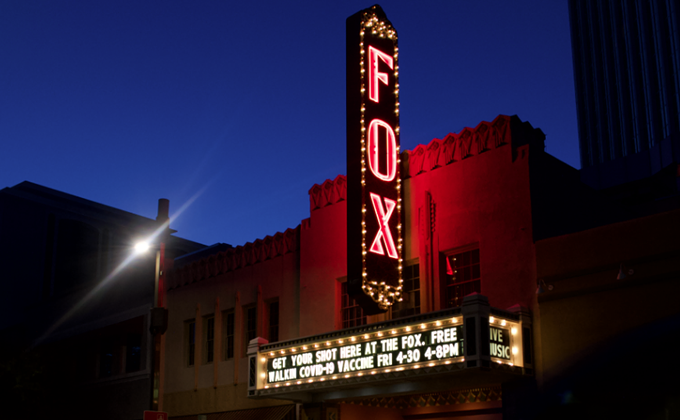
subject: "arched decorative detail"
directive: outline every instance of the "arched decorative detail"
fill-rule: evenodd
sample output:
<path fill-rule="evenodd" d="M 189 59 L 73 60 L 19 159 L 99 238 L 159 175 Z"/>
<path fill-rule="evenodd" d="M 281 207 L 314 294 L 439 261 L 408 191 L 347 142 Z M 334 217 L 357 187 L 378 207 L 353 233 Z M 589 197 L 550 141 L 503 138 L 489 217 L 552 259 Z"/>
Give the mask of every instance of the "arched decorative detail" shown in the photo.
<path fill-rule="evenodd" d="M 430 143 L 427 148 L 427 157 L 428 161 L 427 170 L 433 170 L 440 166 L 439 163 L 440 148 L 441 150 L 440 144 L 441 140 L 437 139 L 433 139 Z"/>
<path fill-rule="evenodd" d="M 513 144 L 512 139 L 512 127 L 519 131 L 516 135 L 521 137 L 525 143 L 533 143 L 541 145 L 545 137 L 541 130 L 533 128 L 528 122 L 521 122 L 517 116 L 498 115 L 492 122 L 483 121 L 474 128 L 466 127 L 458 133 L 448 133 L 443 140 L 433 139 L 427 146 L 421 145 L 416 146 L 412 151 L 404 151 L 401 156 L 402 162 L 402 173 L 408 177 L 414 177 L 421 173 L 426 172 L 442 167 L 505 145 Z"/>
<path fill-rule="evenodd" d="M 343 175 L 339 175 L 333 180 L 326 180 L 321 185 L 316 184 L 309 190 L 310 202 L 310 212 L 341 201 L 346 200 L 346 177 Z"/>
<path fill-rule="evenodd" d="M 510 117 L 499 115 L 492 123 L 491 125 L 494 131 L 494 146 L 499 147 L 503 145 L 511 143 L 510 123 Z"/>
<path fill-rule="evenodd" d="M 444 151 L 441 154 L 444 160 L 444 166 L 455 162 L 455 156 L 454 156 L 457 146 L 457 135 L 450 133 L 443 139 L 443 147 Z"/>
<path fill-rule="evenodd" d="M 423 145 L 419 145 L 411 152 L 409 152 L 409 176 L 413 177 L 424 171 L 423 170 L 423 165 L 425 157 L 425 148 Z"/>
<path fill-rule="evenodd" d="M 478 125 L 474 131 L 474 137 L 473 137 L 476 148 L 477 155 L 491 149 L 488 144 L 489 132 L 490 134 L 489 123 L 483 122 Z"/>
<path fill-rule="evenodd" d="M 458 136 L 459 143 L 457 160 L 462 160 L 471 156 L 472 147 L 472 141 L 473 133 L 472 129 L 466 127 Z"/>

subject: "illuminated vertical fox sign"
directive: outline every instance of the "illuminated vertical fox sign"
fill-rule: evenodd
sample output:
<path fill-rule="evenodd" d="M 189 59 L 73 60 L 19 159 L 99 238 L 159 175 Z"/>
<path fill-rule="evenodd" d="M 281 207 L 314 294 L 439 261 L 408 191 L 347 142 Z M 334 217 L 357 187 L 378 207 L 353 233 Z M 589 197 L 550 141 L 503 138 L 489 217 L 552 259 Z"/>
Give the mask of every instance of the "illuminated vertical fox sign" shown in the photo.
<path fill-rule="evenodd" d="M 357 13 L 347 19 L 347 153 L 348 281 L 348 292 L 362 307 L 367 314 L 375 314 L 386 310 L 402 297 L 402 263 L 403 259 L 401 178 L 400 173 L 398 53 L 397 34 L 380 6 L 376 5 Z"/>

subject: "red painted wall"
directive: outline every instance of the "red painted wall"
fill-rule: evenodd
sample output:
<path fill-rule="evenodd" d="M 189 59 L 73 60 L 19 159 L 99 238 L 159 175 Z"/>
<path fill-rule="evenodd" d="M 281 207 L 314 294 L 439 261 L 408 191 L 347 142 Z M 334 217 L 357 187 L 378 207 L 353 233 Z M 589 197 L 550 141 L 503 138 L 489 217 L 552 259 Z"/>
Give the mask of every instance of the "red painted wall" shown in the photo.
<path fill-rule="evenodd" d="M 347 225 L 346 220 L 346 181 L 344 176 L 338 176 L 334 181 L 327 180 L 321 186 L 316 185 L 309 191 L 311 207 L 310 218 L 303 220 L 300 237 L 300 335 L 304 336 L 318 334 L 336 329 L 338 321 L 339 309 L 336 304 L 339 299 L 339 280 L 346 275 L 347 267 L 346 257 L 347 253 L 346 236 Z"/>
<path fill-rule="evenodd" d="M 443 300 L 440 273 L 445 253 L 476 246 L 480 249 L 482 294 L 488 296 L 492 307 L 506 308 L 518 304 L 531 308 L 535 293 L 536 285 L 529 174 L 529 157 L 531 153 L 543 153 L 543 133 L 513 117 L 499 116 L 492 123 L 483 122 L 473 129 L 466 129 L 458 134 L 450 134 L 443 140 L 433 140 L 430 144 L 402 154 L 404 173 L 411 176 L 404 182 L 406 265 L 416 260 L 420 263 L 421 305 L 423 312 L 441 309 Z M 345 178 L 341 176 L 315 186 L 310 191 L 311 217 L 302 222 L 300 248 L 300 336 L 320 334 L 337 328 L 339 312 L 339 280 L 346 276 L 346 207 L 344 199 Z"/>

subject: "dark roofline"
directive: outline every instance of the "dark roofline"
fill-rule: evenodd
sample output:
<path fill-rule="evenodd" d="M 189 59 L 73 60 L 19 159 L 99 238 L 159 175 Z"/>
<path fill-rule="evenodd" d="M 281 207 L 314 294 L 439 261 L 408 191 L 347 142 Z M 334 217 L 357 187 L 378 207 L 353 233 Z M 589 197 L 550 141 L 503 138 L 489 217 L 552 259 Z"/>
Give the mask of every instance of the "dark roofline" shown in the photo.
<path fill-rule="evenodd" d="M 173 268 L 177 269 L 189 264 L 194 261 L 202 259 L 214 254 L 234 248 L 231 245 L 223 243 L 217 243 L 187 254 L 182 255 L 174 259 L 174 264 Z"/>
<path fill-rule="evenodd" d="M 101 219 L 103 214 L 111 217 L 110 221 L 115 224 L 124 225 L 136 225 L 152 231 L 158 226 L 158 222 L 154 219 L 143 216 L 124 210 L 80 197 L 28 181 L 24 181 L 12 187 L 6 187 L 0 190 L 0 195 L 5 194 L 16 198 L 48 205 L 95 219 Z M 176 236 L 170 236 L 170 241 L 180 240 L 197 247 L 204 247 L 206 245 Z M 174 229 L 169 229 L 170 234 L 176 233 Z"/>
<path fill-rule="evenodd" d="M 8 193 L 14 195 L 18 193 L 30 194 L 44 199 L 51 200 L 56 203 L 64 205 L 75 204 L 82 207 L 88 207 L 94 209 L 98 212 L 107 212 L 119 217 L 126 218 L 134 218 L 151 222 L 156 222 L 153 219 L 100 203 L 47 187 L 27 181 L 24 181 L 14 186 L 1 189 L 0 193 Z M 30 199 L 23 194 L 21 198 Z"/>

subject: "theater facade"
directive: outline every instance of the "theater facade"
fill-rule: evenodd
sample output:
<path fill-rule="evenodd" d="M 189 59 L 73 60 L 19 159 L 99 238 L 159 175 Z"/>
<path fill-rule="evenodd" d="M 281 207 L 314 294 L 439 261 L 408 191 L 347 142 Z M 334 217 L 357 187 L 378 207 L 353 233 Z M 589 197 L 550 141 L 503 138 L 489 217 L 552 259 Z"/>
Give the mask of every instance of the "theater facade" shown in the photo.
<path fill-rule="evenodd" d="M 209 249 L 177 259 L 167 277 L 169 324 L 164 340 L 161 409 L 175 419 L 377 419 L 522 418 L 537 407 L 539 391 L 553 382 L 578 360 L 562 350 L 577 342 L 572 352 L 582 352 L 597 346 L 602 325 L 566 315 L 589 309 L 582 297 L 608 290 L 577 283 L 580 275 L 560 258 L 566 253 L 580 262 L 595 258 L 588 271 L 590 285 L 608 284 L 611 289 L 631 287 L 629 283 L 612 285 L 622 257 L 617 251 L 598 254 L 605 247 L 587 248 L 580 241 L 603 241 L 597 233 L 571 235 L 580 230 L 589 232 L 604 220 L 593 218 L 586 199 L 594 196 L 579 182 L 577 171 L 546 153 L 543 132 L 515 116 L 502 116 L 405 151 L 399 149 L 398 49 L 396 32 L 378 5 L 348 18 L 348 172 L 309 189 L 310 214 L 299 226 L 240 246 Z M 610 315 L 608 325 L 626 331 L 616 304 L 603 299 L 596 304 Z M 637 319 L 651 321 L 678 313 L 676 308 L 659 315 L 651 306 Z M 637 250 L 650 250 L 643 232 L 635 238 Z M 663 282 L 673 280 L 677 269 L 668 262 Z M 648 288 L 641 274 L 637 286 Z M 560 336 L 560 330 L 571 331 L 569 337 Z M 589 329 L 589 335 L 579 335 L 579 329 Z M 636 229 L 644 232 L 647 221 Z M 547 310 L 542 318 L 541 301 Z"/>
<path fill-rule="evenodd" d="M 347 290 L 347 181 L 343 175 L 310 188 L 310 216 L 296 228 L 245 245 L 212 254 L 185 264 L 178 258 L 168 280 L 169 327 L 166 334 L 163 410 L 176 417 L 241 410 L 269 410 L 284 405 L 311 418 L 363 418 L 377 411 L 390 418 L 429 415 L 503 415 L 505 397 L 534 382 L 532 309 L 536 300 L 535 250 L 531 206 L 530 179 L 532 158 L 550 158 L 543 150 L 543 133 L 514 117 L 500 116 L 493 120 L 400 153 L 403 182 L 403 299 L 381 313 L 366 315 Z"/>

